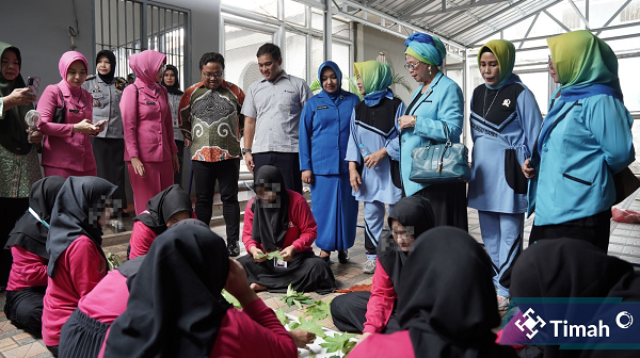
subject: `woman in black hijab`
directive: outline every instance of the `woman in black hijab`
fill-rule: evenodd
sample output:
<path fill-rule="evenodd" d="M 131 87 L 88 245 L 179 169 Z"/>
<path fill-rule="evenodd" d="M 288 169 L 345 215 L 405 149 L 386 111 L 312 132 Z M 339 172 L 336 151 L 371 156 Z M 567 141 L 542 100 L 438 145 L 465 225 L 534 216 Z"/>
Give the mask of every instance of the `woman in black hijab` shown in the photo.
<path fill-rule="evenodd" d="M 65 181 L 63 177 L 53 176 L 39 180 L 31 186 L 29 201 L 29 210 L 19 219 L 10 235 L 5 249 L 10 249 L 14 258 L 7 289 L 7 300 L 3 310 L 7 317 L 15 326 L 24 330 L 37 337 L 41 335 L 43 300 L 47 284 L 47 267 L 49 256 L 46 250 L 46 245 L 51 214 L 57 195 Z"/>
<path fill-rule="evenodd" d="M 500 320 L 492 278 L 494 274 L 490 258 L 479 244 L 463 230 L 451 227 L 438 227 L 424 233 L 418 238 L 405 263 L 398 287 L 398 319 L 403 330 L 390 335 L 374 334 L 356 347 L 350 354 L 350 358 L 367 357 L 381 357 L 454 358 L 458 357 L 491 358 L 516 357 L 515 351 L 510 347 L 502 347 L 495 343 L 496 336 L 491 330 L 500 325 Z"/>
<path fill-rule="evenodd" d="M 626 275 L 633 274 L 633 267 L 627 262 L 605 254 L 595 246 L 587 242 L 580 240 L 563 238 L 555 240 L 539 241 L 529 246 L 516 261 L 512 271 L 510 291 L 516 302 L 518 298 L 561 297 L 607 297 Z M 560 350 L 559 346 L 541 346 L 545 358 L 561 358 L 579 357 L 582 352 L 578 350 Z M 510 328 L 515 323 L 511 322 L 505 327 L 505 332 L 501 341 L 504 342 Z M 545 312 L 535 312 L 543 317 Z M 616 352 L 610 356 L 617 356 Z"/>
<path fill-rule="evenodd" d="M 133 219 L 134 224 L 127 255 L 128 259 L 146 254 L 156 237 L 174 224 L 186 219 L 192 218 L 193 214 L 191 198 L 179 185 L 174 184 L 156 195 L 147 202 L 146 210 Z"/>
<path fill-rule="evenodd" d="M 42 133 L 38 131 L 29 131 L 25 121 L 25 114 L 34 108 L 33 104 L 36 100 L 36 96 L 26 84 L 21 74 L 22 57 L 19 49 L 4 42 L 0 42 L 0 55 L 1 59 L 0 76 L 0 182 L 4 184 L 0 186 L 0 292 L 4 292 L 10 272 L 12 259 L 11 252 L 2 250 L 16 222 L 29 206 L 29 192 L 33 183 L 42 178 L 37 152 L 33 144 L 42 142 Z"/>
<path fill-rule="evenodd" d="M 245 272 L 237 262 L 229 260 L 225 242 L 205 225 L 183 225 L 168 230 L 157 238 L 146 257 L 131 288 L 127 310 L 114 321 L 107 339 L 104 357 L 213 357 L 226 356 L 249 357 L 297 357 L 297 350 L 291 337 L 277 319 L 273 311 L 266 306 L 249 287 Z M 238 299 L 243 308 L 242 312 L 232 308 L 220 294 L 223 287 Z"/>
<path fill-rule="evenodd" d="M 380 243 L 377 267 L 373 277 L 371 292 L 354 292 L 336 297 L 331 303 L 331 313 L 335 326 L 342 331 L 357 332 L 364 332 L 363 338 L 373 333 L 392 333 L 401 329 L 394 312 L 397 298 L 396 290 L 406 258 L 417 237 L 428 230 L 434 227 L 435 219 L 429 200 L 420 196 L 404 197 L 397 203 L 388 218 L 388 224 L 392 232 Z"/>
<path fill-rule="evenodd" d="M 183 93 L 180 89 L 178 70 L 175 66 L 168 64 L 166 67 L 161 84 L 167 87 L 169 103 L 172 115 L 174 138 L 178 151 L 177 156 L 178 156 L 180 168 L 182 168 L 184 148 L 184 137 L 179 127 L 178 117 L 179 105 Z M 182 182 L 182 169 L 178 172 L 174 173 L 174 183 L 180 185 Z"/>
<path fill-rule="evenodd" d="M 257 195 L 248 202 L 245 211 L 243 233 L 243 242 L 249 254 L 239 259 L 247 272 L 252 287 L 256 290 L 268 290 L 272 292 L 285 292 L 290 283 L 294 290 L 307 292 L 316 291 L 322 294 L 331 292 L 336 288 L 335 279 L 328 263 L 316 256 L 311 247 L 317 236 L 317 225 L 305 198 L 297 192 L 286 190 L 282 174 L 275 166 L 265 165 L 256 172 L 254 178 L 254 189 Z M 263 253 L 279 251 L 283 259 L 267 260 Z"/>
<path fill-rule="evenodd" d="M 43 328 L 42 333 L 45 344 L 56 355 L 61 327 L 76 308 L 79 300 L 93 289 L 106 274 L 107 262 L 101 247 L 102 241 L 102 228 L 107 224 L 111 214 L 110 199 L 117 187 L 104 179 L 94 177 L 68 177 L 58 194 L 52 214 L 47 244 L 47 251 L 50 257 L 48 267 L 49 282 L 45 296 L 42 320 Z"/>

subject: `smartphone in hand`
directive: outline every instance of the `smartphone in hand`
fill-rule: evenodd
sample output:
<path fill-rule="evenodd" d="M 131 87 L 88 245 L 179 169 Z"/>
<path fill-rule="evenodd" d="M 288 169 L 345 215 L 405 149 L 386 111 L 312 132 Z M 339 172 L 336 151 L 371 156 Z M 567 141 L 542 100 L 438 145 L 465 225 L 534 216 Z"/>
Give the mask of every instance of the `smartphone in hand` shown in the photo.
<path fill-rule="evenodd" d="M 39 86 L 40 82 L 40 78 L 38 77 L 28 77 L 27 82 L 27 86 L 30 90 L 31 93 L 35 96 L 39 95 L 38 94 Z"/>

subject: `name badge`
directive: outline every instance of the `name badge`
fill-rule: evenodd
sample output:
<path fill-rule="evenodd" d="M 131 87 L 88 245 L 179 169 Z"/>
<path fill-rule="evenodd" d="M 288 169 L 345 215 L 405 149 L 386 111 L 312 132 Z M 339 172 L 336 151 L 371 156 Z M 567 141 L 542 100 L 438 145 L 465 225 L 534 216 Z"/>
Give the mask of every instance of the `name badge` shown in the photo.
<path fill-rule="evenodd" d="M 317 109 L 318 110 L 328 109 L 328 106 L 326 105 L 322 106 L 318 106 Z"/>
<path fill-rule="evenodd" d="M 78 114 L 79 113 L 81 112 L 78 110 L 69 109 L 69 112 Z"/>
<path fill-rule="evenodd" d="M 155 105 L 155 102 L 151 101 L 146 101 L 146 104 L 149 105 Z"/>

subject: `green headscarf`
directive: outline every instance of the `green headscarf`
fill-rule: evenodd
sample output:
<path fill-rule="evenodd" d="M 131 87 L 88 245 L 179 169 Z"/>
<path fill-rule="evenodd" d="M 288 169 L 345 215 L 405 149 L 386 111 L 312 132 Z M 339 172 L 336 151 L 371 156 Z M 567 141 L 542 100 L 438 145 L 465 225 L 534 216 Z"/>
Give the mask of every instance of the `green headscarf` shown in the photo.
<path fill-rule="evenodd" d="M 607 44 L 587 30 L 580 30 L 567 33 L 547 39 L 552 58 L 561 84 L 561 91 L 564 92 L 568 87 L 584 86 L 598 84 L 609 86 L 616 92 L 622 95 L 618 75 L 618 62 L 616 56 Z"/>
<path fill-rule="evenodd" d="M 381 63 L 377 61 L 368 61 L 364 62 L 354 63 L 354 69 L 356 77 L 360 76 L 366 95 L 373 94 L 379 92 L 386 92 L 388 87 L 392 84 L 393 78 L 391 66 L 387 63 Z"/>
<path fill-rule="evenodd" d="M 485 48 L 490 50 L 496 58 L 499 66 L 499 82 L 497 86 L 492 87 L 487 85 L 490 89 L 498 89 L 504 86 L 509 80 L 513 72 L 515 61 L 515 46 L 510 41 L 499 39 L 488 41 L 484 46 L 482 46 L 477 56 L 478 66 L 480 69 L 480 63 L 481 57 Z"/>
<path fill-rule="evenodd" d="M 0 120 L 0 145 L 6 149 L 16 154 L 24 155 L 31 151 L 32 145 L 28 141 L 28 136 L 26 132 L 27 127 L 24 121 L 25 116 L 28 111 L 34 108 L 32 104 L 22 106 L 16 106 L 4 113 L 4 119 Z M 0 91 L 2 98 L 11 94 L 15 88 L 24 88 L 26 85 L 20 73 L 14 80 L 9 81 L 3 77 L 0 72 Z M 0 57 L 6 50 L 11 50 L 15 52 L 21 68 L 21 55 L 19 49 L 4 42 L 0 42 Z"/>

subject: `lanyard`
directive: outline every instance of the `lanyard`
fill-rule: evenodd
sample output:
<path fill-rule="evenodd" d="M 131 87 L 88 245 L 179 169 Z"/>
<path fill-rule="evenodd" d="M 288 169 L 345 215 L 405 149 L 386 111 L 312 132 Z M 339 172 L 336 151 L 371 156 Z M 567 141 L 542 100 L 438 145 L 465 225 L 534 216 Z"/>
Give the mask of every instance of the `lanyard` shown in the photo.
<path fill-rule="evenodd" d="M 30 207 L 29 206 L 29 211 L 34 218 L 40 222 L 48 229 L 49 229 L 50 225 L 45 221 L 41 219 L 37 213 Z"/>

